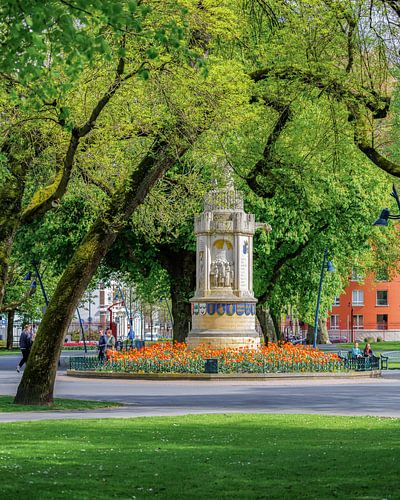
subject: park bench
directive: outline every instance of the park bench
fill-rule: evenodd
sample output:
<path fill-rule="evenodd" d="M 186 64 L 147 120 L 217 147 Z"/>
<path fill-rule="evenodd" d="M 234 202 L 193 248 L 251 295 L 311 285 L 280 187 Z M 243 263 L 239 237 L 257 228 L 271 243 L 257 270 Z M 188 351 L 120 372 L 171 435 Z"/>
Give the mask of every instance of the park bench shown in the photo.
<path fill-rule="evenodd" d="M 400 351 L 386 351 L 382 353 L 381 354 L 381 365 L 382 369 L 388 369 L 388 366 L 389 362 L 393 362 L 398 363 L 400 364 Z"/>
<path fill-rule="evenodd" d="M 345 368 L 357 371 L 368 371 L 372 370 L 387 369 L 387 361 L 385 368 L 382 365 L 382 358 L 374 355 L 369 357 L 364 357 L 364 356 L 357 358 L 352 357 L 351 351 L 344 351 L 342 350 L 338 352 L 338 356 L 344 361 Z"/>

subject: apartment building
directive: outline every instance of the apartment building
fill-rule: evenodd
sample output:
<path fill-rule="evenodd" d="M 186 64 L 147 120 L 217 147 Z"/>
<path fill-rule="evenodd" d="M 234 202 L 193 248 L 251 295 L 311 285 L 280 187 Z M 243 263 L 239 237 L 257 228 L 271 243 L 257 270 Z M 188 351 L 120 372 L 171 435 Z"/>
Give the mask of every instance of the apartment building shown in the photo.
<path fill-rule="evenodd" d="M 367 275 L 365 278 L 353 271 L 351 280 L 341 296 L 336 298 L 328 317 L 328 326 L 331 341 L 347 341 L 362 340 L 367 337 L 372 337 L 376 340 L 379 336 L 383 340 L 400 340 L 400 275 L 397 275 L 389 281 L 385 273 Z"/>

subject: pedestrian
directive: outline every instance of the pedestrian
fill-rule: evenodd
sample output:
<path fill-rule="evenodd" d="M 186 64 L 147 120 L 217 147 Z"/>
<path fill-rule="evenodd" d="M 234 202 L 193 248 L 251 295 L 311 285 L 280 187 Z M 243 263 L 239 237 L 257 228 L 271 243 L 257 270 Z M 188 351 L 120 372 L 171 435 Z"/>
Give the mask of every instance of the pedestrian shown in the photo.
<path fill-rule="evenodd" d="M 98 349 L 99 350 L 98 357 L 99 361 L 104 362 L 105 358 L 105 351 L 107 343 L 107 339 L 105 335 L 103 334 L 103 330 L 99 330 L 99 334 Z"/>
<path fill-rule="evenodd" d="M 128 338 L 130 341 L 131 348 L 133 348 L 135 337 L 135 333 L 133 329 L 131 327 L 130 330 L 128 334 Z"/>
<path fill-rule="evenodd" d="M 358 342 L 355 342 L 354 346 L 351 350 L 351 356 L 353 359 L 357 359 L 362 357 L 362 354 L 360 349 L 359 346 Z"/>
<path fill-rule="evenodd" d="M 32 328 L 30 324 L 25 324 L 21 333 L 19 342 L 20 348 L 22 354 L 22 358 L 18 364 L 16 369 L 19 374 L 23 365 L 27 362 L 31 349 L 33 340 L 32 339 Z"/>
<path fill-rule="evenodd" d="M 373 352 L 370 344 L 368 343 L 367 343 L 364 349 L 363 353 L 364 357 L 371 357 L 373 356 Z"/>
<path fill-rule="evenodd" d="M 108 329 L 106 334 L 107 336 L 106 348 L 109 349 L 114 350 L 115 348 L 115 343 L 116 343 L 114 335 L 112 334 L 112 330 L 110 329 Z"/>

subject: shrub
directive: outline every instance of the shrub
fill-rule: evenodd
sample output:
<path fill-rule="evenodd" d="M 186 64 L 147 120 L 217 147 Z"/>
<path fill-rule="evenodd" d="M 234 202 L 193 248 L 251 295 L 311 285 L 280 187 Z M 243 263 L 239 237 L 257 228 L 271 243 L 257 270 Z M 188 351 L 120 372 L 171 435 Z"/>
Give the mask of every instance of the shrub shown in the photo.
<path fill-rule="evenodd" d="M 376 341 L 379 342 L 383 342 L 383 338 L 381 337 L 377 337 Z"/>
<path fill-rule="evenodd" d="M 365 339 L 364 337 L 364 342 L 366 343 L 370 343 L 374 342 L 374 337 L 366 337 Z"/>

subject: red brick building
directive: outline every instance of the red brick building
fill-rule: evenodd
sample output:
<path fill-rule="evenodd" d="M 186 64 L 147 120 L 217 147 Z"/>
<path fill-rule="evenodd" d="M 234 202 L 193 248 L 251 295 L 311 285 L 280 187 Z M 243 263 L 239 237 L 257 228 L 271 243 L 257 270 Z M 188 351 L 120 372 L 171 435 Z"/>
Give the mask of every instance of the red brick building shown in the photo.
<path fill-rule="evenodd" d="M 371 274 L 364 279 L 353 272 L 352 278 L 342 295 L 336 298 L 328 317 L 328 328 L 331 341 L 347 341 L 362 340 L 367 337 L 380 337 L 384 340 L 400 340 L 400 274 L 389 281 L 383 275 L 378 278 Z"/>

